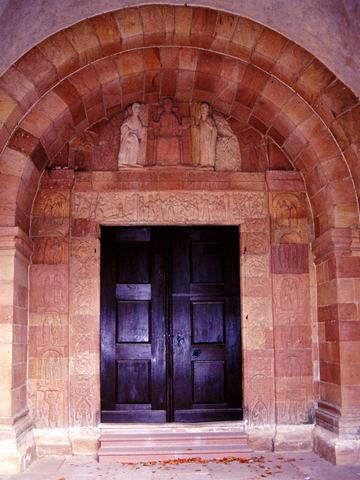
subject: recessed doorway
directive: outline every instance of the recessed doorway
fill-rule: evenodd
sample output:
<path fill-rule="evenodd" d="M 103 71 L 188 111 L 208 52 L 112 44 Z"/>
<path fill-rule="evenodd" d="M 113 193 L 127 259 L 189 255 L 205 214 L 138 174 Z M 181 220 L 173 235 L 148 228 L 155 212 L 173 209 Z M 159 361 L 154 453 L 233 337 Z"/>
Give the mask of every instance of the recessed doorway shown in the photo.
<path fill-rule="evenodd" d="M 242 419 L 242 389 L 239 260 L 239 227 L 103 227 L 101 245 L 101 422 L 198 422 Z"/>

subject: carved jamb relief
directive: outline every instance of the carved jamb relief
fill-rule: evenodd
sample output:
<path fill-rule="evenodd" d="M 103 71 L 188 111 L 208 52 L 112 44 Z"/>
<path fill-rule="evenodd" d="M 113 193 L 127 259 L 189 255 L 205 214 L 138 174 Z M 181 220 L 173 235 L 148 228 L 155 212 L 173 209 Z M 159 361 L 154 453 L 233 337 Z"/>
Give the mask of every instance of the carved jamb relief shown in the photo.
<path fill-rule="evenodd" d="M 168 224 L 179 223 L 215 223 L 228 224 L 241 223 L 248 218 L 260 218 L 266 216 L 266 206 L 264 193 L 258 192 L 212 192 L 206 193 L 194 191 L 196 192 L 147 192 L 139 193 L 113 192 L 74 192 L 72 203 L 72 210 L 74 218 L 90 218 L 101 224 L 121 224 L 144 223 L 155 224 L 164 223 Z"/>
<path fill-rule="evenodd" d="M 61 385 L 39 384 L 36 390 L 35 410 L 34 413 L 35 423 L 38 428 L 50 428 L 63 427 L 66 423 L 65 391 L 61 387 Z"/>
<path fill-rule="evenodd" d="M 278 399 L 277 406 L 277 415 L 279 423 L 292 424 L 300 424 L 312 422 L 313 416 L 314 405 L 313 398 L 313 386 L 312 377 L 286 377 L 277 380 L 277 395 Z"/>
<path fill-rule="evenodd" d="M 272 332 L 273 326 L 272 318 L 271 303 L 268 297 L 245 297 L 243 300 L 243 347 L 247 350 L 255 350 L 273 348 L 273 336 Z"/>
<path fill-rule="evenodd" d="M 67 312 L 68 306 L 68 293 L 67 270 L 67 265 L 32 265 L 30 277 L 31 292 L 30 301 L 30 308 L 32 312 L 42 313 L 50 312 L 59 313 L 63 313 Z"/>
<path fill-rule="evenodd" d="M 276 324 L 294 325 L 309 324 L 310 307 L 309 298 L 309 279 L 307 274 L 298 275 L 294 274 L 290 274 L 288 275 L 273 275 L 273 282 L 274 294 L 273 296 L 275 319 Z"/>
<path fill-rule="evenodd" d="M 55 236 L 64 236 L 68 234 L 69 226 L 69 191 L 60 191 L 44 190 L 39 192 L 36 198 L 34 207 L 31 230 L 33 236 L 46 236 L 50 237 Z"/>
<path fill-rule="evenodd" d="M 308 243 L 309 237 L 308 212 L 306 198 L 304 192 L 270 193 L 271 203 L 270 207 L 272 218 L 272 227 L 273 243 L 291 244 L 300 243 L 304 244 Z"/>
<path fill-rule="evenodd" d="M 244 256 L 244 266 L 246 278 L 257 277 L 265 277 L 269 276 L 270 268 L 269 259 L 269 255 L 261 255 L 249 254 Z"/>
<path fill-rule="evenodd" d="M 34 241 L 34 252 L 32 258 L 32 264 L 63 264 L 67 263 L 68 259 L 68 240 L 63 237 L 57 237 L 35 237 L 33 241 Z"/>
<path fill-rule="evenodd" d="M 90 428 L 98 424 L 98 410 L 95 405 L 97 396 L 96 390 L 98 385 L 94 377 L 82 375 L 75 375 L 71 377 L 71 387 L 72 423 L 73 426 L 86 427 Z"/>

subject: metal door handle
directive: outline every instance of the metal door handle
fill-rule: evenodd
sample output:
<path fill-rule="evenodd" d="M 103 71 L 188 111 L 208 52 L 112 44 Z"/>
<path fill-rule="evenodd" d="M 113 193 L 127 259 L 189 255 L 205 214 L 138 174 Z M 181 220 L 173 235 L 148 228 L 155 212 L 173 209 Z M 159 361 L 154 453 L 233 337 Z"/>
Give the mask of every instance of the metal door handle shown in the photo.
<path fill-rule="evenodd" d="M 177 346 L 181 346 L 181 344 L 185 342 L 185 338 L 184 337 L 181 333 L 177 333 L 176 337 L 177 345 Z"/>

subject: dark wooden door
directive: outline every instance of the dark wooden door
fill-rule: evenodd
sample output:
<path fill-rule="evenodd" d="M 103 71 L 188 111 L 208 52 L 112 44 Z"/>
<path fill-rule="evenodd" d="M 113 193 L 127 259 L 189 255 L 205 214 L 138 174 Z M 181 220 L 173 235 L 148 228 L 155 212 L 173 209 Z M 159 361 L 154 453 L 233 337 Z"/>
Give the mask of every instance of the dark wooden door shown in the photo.
<path fill-rule="evenodd" d="M 242 419 L 241 354 L 239 293 L 239 233 L 236 227 L 103 227 L 102 232 L 101 292 L 101 398 L 102 422 L 162 422 L 166 421 L 191 422 Z"/>

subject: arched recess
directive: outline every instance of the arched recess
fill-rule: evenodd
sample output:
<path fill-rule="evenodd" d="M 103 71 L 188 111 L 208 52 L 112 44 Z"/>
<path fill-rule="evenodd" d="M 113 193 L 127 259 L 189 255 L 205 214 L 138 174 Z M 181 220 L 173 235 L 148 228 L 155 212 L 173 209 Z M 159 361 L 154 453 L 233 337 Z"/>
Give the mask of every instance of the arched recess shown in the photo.
<path fill-rule="evenodd" d="M 54 35 L 32 49 L 4 74 L 0 81 L 0 110 L 2 153 L 0 160 L 0 222 L 8 240 L 13 234 L 15 239 L 6 244 L 10 259 L 20 242 L 25 243 L 30 223 L 30 214 L 42 171 L 49 165 L 65 166 L 61 155 L 64 145 L 91 125 L 120 111 L 133 101 L 155 101 L 166 95 L 172 96 L 178 101 L 208 101 L 231 121 L 235 127 L 246 125 L 263 135 L 280 148 L 304 178 L 313 214 L 317 241 L 315 245 L 321 271 L 326 270 L 319 289 L 320 297 L 331 287 L 334 299 L 325 298 L 320 306 L 321 311 L 330 322 L 336 322 L 337 338 L 341 338 L 339 305 L 346 285 L 351 281 L 352 295 L 350 305 L 357 305 L 356 291 L 357 263 L 351 256 L 351 245 L 356 243 L 360 181 L 358 162 L 359 134 L 356 127 L 360 109 L 357 98 L 315 58 L 301 48 L 273 31 L 246 19 L 221 12 L 199 8 L 163 6 L 145 6 L 138 8 L 121 10 L 84 21 Z M 342 414 L 343 394 L 339 381 L 327 381 L 325 372 L 323 393 L 326 403 L 330 398 L 336 405 L 336 423 Z M 326 370 L 329 364 L 340 367 L 341 355 L 338 351 L 334 357 L 324 360 Z M 22 393 L 19 410 L 26 411 L 26 390 L 21 382 Z M 24 259 L 19 287 L 27 289 Z M 350 272 L 346 270 L 347 261 L 356 266 Z M 334 255 L 334 251 L 346 256 L 345 262 Z M 19 310 L 26 308 L 26 301 L 18 301 Z M 10 286 L 9 298 L 14 299 L 14 291 Z M 12 389 L 14 399 L 17 385 Z M 5 306 L 11 309 L 12 300 Z M 20 228 L 14 232 L 9 227 Z"/>

